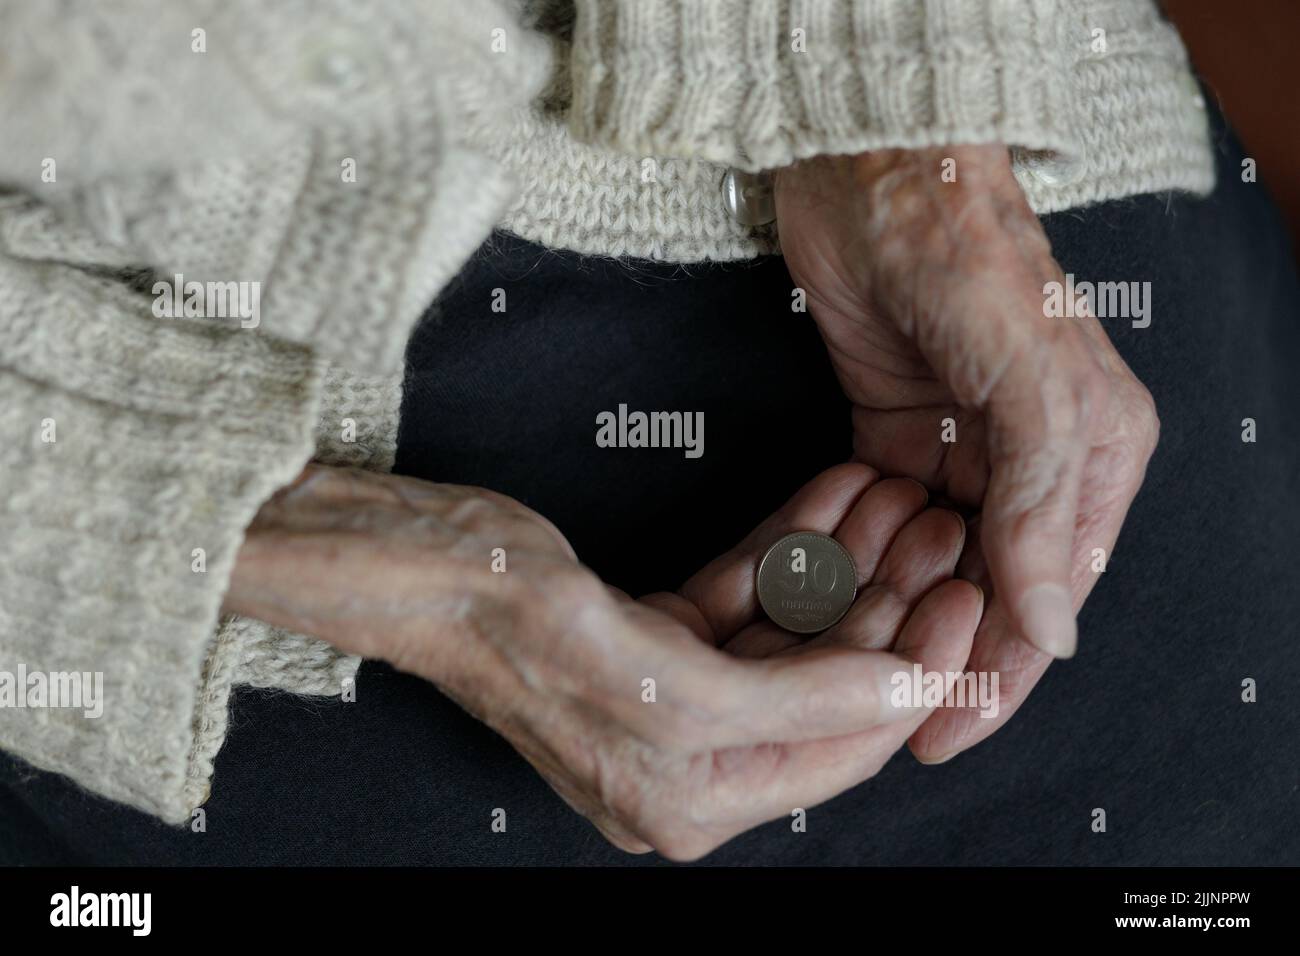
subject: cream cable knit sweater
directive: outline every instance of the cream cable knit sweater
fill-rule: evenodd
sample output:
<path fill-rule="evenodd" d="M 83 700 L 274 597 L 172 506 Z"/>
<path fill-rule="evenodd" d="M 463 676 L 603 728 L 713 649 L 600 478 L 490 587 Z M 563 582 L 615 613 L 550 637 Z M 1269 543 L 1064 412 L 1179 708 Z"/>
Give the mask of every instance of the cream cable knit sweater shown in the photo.
<path fill-rule="evenodd" d="M 233 684 L 337 695 L 357 665 L 316 640 L 217 615 L 242 533 L 261 502 L 311 459 L 383 470 L 393 465 L 403 350 L 412 324 L 495 224 L 556 248 L 684 261 L 745 258 L 778 250 L 775 228 L 745 229 L 727 216 L 718 187 L 726 167 L 771 168 L 817 153 L 978 140 L 1004 141 L 1018 148 L 1017 175 L 1038 212 L 1153 190 L 1208 191 L 1214 177 L 1204 114 L 1178 38 L 1146 0 L 337 0 L 0 0 L 0 672 L 103 672 L 104 715 L 69 709 L 0 707 L 0 747 L 107 796 L 180 824 L 206 797 Z M 259 283 L 260 325 L 219 317 L 156 318 L 152 280 L 179 273 L 188 281 Z"/>

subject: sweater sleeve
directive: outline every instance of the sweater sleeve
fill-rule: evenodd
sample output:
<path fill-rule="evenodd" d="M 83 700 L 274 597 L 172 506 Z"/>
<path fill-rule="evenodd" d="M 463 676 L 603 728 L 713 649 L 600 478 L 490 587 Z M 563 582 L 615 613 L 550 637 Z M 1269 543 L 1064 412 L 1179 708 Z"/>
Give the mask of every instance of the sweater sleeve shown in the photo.
<path fill-rule="evenodd" d="M 456 0 L 137 0 L 116 4 L 0 0 L 0 498 L 0 747 L 38 767 L 65 774 L 89 790 L 180 824 L 206 799 L 213 758 L 224 737 L 229 689 L 250 653 L 239 628 L 217 628 L 219 609 L 245 529 L 259 506 L 312 458 L 326 370 L 386 381 L 399 374 L 409 329 L 484 238 L 515 191 L 512 176 L 465 143 L 472 126 L 528 100 L 547 74 L 546 48 L 517 28 L 499 0 L 463 4 Z M 162 293 L 173 281 L 210 290 L 194 316 Z M 261 303 L 256 316 L 227 312 L 244 289 Z M 79 706 L 64 706 L 39 686 L 73 688 Z"/>
<path fill-rule="evenodd" d="M 65 773 L 89 789 L 179 823 L 205 798 L 206 776 L 194 761 L 215 702 L 224 712 L 225 694 L 216 686 L 229 671 L 212 641 L 213 628 L 245 528 L 264 499 L 293 478 L 310 456 L 321 369 L 307 348 L 265 336 L 196 320 L 158 320 L 149 298 L 106 271 L 24 256 L 14 248 L 20 223 L 41 212 L 12 197 L 0 203 L 0 540 L 0 747 L 44 769 Z M 82 685 L 76 699 L 32 696 L 43 682 L 50 692 L 75 674 Z"/>
<path fill-rule="evenodd" d="M 1023 149 L 1021 184 L 1034 191 L 1035 208 L 1045 211 L 1170 184 L 1202 192 L 1213 184 L 1204 116 L 1180 40 L 1150 0 L 578 0 L 572 43 L 570 130 L 576 138 L 631 154 L 696 158 L 754 171 L 779 167 L 809 156 L 970 142 L 1001 142 Z"/>
<path fill-rule="evenodd" d="M 510 172 L 465 144 L 472 131 L 530 100 L 550 70 L 547 45 L 517 26 L 507 0 L 136 0 L 114 4 L 0 0 L 0 184 L 26 191 L 164 277 L 182 276 L 181 282 L 245 282 L 261 288 L 259 326 L 267 333 L 305 345 L 361 373 L 387 374 L 400 369 L 406 340 L 414 321 L 481 243 L 517 192 Z"/>

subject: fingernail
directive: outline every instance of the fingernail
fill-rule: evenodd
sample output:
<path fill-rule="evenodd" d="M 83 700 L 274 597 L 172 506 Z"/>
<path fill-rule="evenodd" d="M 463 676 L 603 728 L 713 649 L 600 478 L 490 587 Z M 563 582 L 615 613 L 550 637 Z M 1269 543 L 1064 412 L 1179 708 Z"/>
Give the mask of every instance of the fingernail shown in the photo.
<path fill-rule="evenodd" d="M 914 755 L 918 761 L 924 765 L 933 766 L 945 763 L 951 760 L 957 755 L 958 751 L 954 751 L 938 757 L 928 757 L 924 758 Z"/>
<path fill-rule="evenodd" d="M 1077 627 L 1069 594 L 1060 586 L 1049 582 L 1032 587 L 1020 600 L 1019 609 L 1024 635 L 1033 645 L 1057 658 L 1068 658 L 1073 656 L 1077 647 Z"/>

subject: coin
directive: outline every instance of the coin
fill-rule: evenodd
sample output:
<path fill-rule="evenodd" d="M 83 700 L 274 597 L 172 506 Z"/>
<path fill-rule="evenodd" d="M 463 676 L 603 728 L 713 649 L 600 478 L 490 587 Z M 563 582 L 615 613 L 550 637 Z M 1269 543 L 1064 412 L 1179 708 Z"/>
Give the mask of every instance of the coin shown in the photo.
<path fill-rule="evenodd" d="M 769 618 L 779 626 L 794 633 L 810 634 L 830 628 L 844 616 L 856 596 L 857 574 L 855 565 L 849 553 L 833 538 L 816 532 L 795 532 L 780 539 L 767 551 L 758 568 L 756 588 L 760 604 Z"/>

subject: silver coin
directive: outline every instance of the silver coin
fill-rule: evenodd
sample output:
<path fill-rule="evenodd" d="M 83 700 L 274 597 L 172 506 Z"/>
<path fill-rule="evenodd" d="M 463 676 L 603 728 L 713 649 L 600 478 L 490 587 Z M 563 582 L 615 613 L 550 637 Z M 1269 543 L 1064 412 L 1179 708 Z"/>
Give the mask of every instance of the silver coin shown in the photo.
<path fill-rule="evenodd" d="M 769 618 L 779 626 L 794 633 L 809 634 L 827 629 L 839 621 L 851 606 L 856 595 L 856 567 L 849 553 L 833 538 L 816 532 L 796 532 L 781 538 L 767 552 L 759 565 L 756 588 L 760 604 Z"/>

